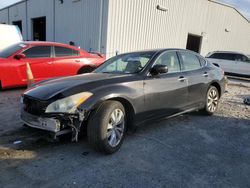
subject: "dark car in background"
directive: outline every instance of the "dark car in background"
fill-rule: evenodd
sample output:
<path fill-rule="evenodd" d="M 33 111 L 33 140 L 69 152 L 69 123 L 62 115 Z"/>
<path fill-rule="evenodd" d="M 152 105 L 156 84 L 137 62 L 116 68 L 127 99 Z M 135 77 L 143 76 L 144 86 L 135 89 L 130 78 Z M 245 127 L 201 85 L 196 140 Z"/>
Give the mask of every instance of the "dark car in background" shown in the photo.
<path fill-rule="evenodd" d="M 236 52 L 220 51 L 216 51 L 208 54 L 206 57 L 212 63 L 219 65 L 225 72 L 225 73 L 230 75 L 237 76 L 250 77 L 250 57 L 244 54 Z"/>
<path fill-rule="evenodd" d="M 219 68 L 210 63 L 204 58 L 198 54 L 190 51 L 179 49 L 164 49 L 127 53 L 116 56 L 108 60 L 94 71 L 93 73 L 57 79 L 39 83 L 25 92 L 21 97 L 22 105 L 21 117 L 24 122 L 28 126 L 53 132 L 55 136 L 71 132 L 74 140 L 77 140 L 79 131 L 85 127 L 87 130 L 88 142 L 98 151 L 108 153 L 112 153 L 118 150 L 122 143 L 128 127 L 142 124 L 150 120 L 158 119 L 175 116 L 184 113 L 197 110 L 201 110 L 208 115 L 212 115 L 218 108 L 219 99 L 224 92 L 225 86 L 225 80 L 223 71 Z"/>

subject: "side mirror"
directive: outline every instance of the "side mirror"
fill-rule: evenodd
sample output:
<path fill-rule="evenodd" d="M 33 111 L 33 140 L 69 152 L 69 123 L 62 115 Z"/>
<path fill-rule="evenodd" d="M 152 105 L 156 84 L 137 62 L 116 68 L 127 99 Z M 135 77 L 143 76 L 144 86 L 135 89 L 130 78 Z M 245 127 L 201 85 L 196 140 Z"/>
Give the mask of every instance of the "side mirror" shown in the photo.
<path fill-rule="evenodd" d="M 24 54 L 18 54 L 13 57 L 18 60 L 26 58 L 26 55 Z"/>
<path fill-rule="evenodd" d="M 151 75 L 155 75 L 167 73 L 168 71 L 168 67 L 166 65 L 162 65 L 158 64 L 159 65 L 154 65 L 151 69 L 150 71 Z"/>

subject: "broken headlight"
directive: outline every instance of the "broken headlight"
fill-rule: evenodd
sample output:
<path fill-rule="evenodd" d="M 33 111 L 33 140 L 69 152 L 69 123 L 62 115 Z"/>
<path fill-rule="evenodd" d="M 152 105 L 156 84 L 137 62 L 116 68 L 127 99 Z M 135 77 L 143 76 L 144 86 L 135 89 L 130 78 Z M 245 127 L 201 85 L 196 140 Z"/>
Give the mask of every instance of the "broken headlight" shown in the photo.
<path fill-rule="evenodd" d="M 75 113 L 77 109 L 78 106 L 80 105 L 90 97 L 93 95 L 92 93 L 88 92 L 85 92 L 77 94 L 61 99 L 56 101 L 52 103 L 47 107 L 45 112 L 48 113 Z"/>

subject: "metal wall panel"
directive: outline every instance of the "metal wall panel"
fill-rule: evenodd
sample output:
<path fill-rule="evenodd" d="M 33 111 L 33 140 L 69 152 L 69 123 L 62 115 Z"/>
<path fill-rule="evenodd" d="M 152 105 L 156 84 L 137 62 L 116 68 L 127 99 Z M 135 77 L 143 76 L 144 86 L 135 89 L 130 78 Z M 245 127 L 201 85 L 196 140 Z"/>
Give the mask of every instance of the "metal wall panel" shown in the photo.
<path fill-rule="evenodd" d="M 221 5 L 217 3 L 204 0 L 125 0 L 110 0 L 109 6 L 107 48 L 107 53 L 111 56 L 115 54 L 115 51 L 119 51 L 120 53 L 134 50 L 157 48 L 186 48 L 187 39 L 188 33 L 203 36 L 202 46 L 201 47 L 201 54 L 205 55 L 209 52 L 215 50 L 231 50 L 244 52 L 250 54 L 250 23 L 235 10 L 233 8 Z M 166 12 L 156 9 L 157 5 L 167 8 Z M 225 32 L 226 28 L 229 32 Z"/>
<path fill-rule="evenodd" d="M 46 16 L 46 40 L 49 41 L 54 41 L 54 1 L 52 0 L 28 0 L 27 3 L 27 7 L 28 29 L 28 39 L 31 40 L 33 39 L 33 35 L 32 20 L 34 18 L 42 17 Z"/>
<path fill-rule="evenodd" d="M 9 20 L 8 19 L 8 9 L 2 9 L 0 12 L 0 23 L 4 23 L 8 24 Z"/>
<path fill-rule="evenodd" d="M 16 4 L 16 5 L 9 8 L 9 23 L 12 24 L 14 20 L 15 21 L 22 21 L 22 33 L 24 40 L 28 39 L 27 36 L 28 35 L 26 16 L 26 2 L 21 2 L 23 3 Z"/>
<path fill-rule="evenodd" d="M 106 22 L 107 9 L 108 1 L 106 0 L 79 0 L 81 1 L 64 0 L 63 4 L 62 2 L 56 1 L 55 8 L 55 40 L 60 42 L 69 43 L 69 41 L 73 41 L 78 46 L 86 50 L 103 51 L 106 45 L 106 38 L 105 34 Z"/>

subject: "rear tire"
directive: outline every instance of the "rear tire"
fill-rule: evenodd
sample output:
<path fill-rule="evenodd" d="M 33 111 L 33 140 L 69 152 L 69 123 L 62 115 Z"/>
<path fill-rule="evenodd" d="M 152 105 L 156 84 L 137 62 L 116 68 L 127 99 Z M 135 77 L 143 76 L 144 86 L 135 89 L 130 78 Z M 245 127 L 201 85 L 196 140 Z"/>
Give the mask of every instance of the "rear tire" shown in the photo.
<path fill-rule="evenodd" d="M 90 120 L 87 129 L 88 141 L 91 146 L 97 151 L 102 152 L 107 154 L 111 154 L 117 151 L 121 146 L 123 142 L 125 136 L 126 128 L 126 117 L 125 110 L 123 106 L 120 102 L 116 101 L 104 101 L 96 111 L 91 114 Z"/>
<path fill-rule="evenodd" d="M 204 110 L 203 108 L 203 112 L 207 115 L 212 115 L 217 111 L 219 103 L 220 96 L 217 88 L 213 86 L 210 86 L 207 92 L 206 99 L 206 104 Z"/>

